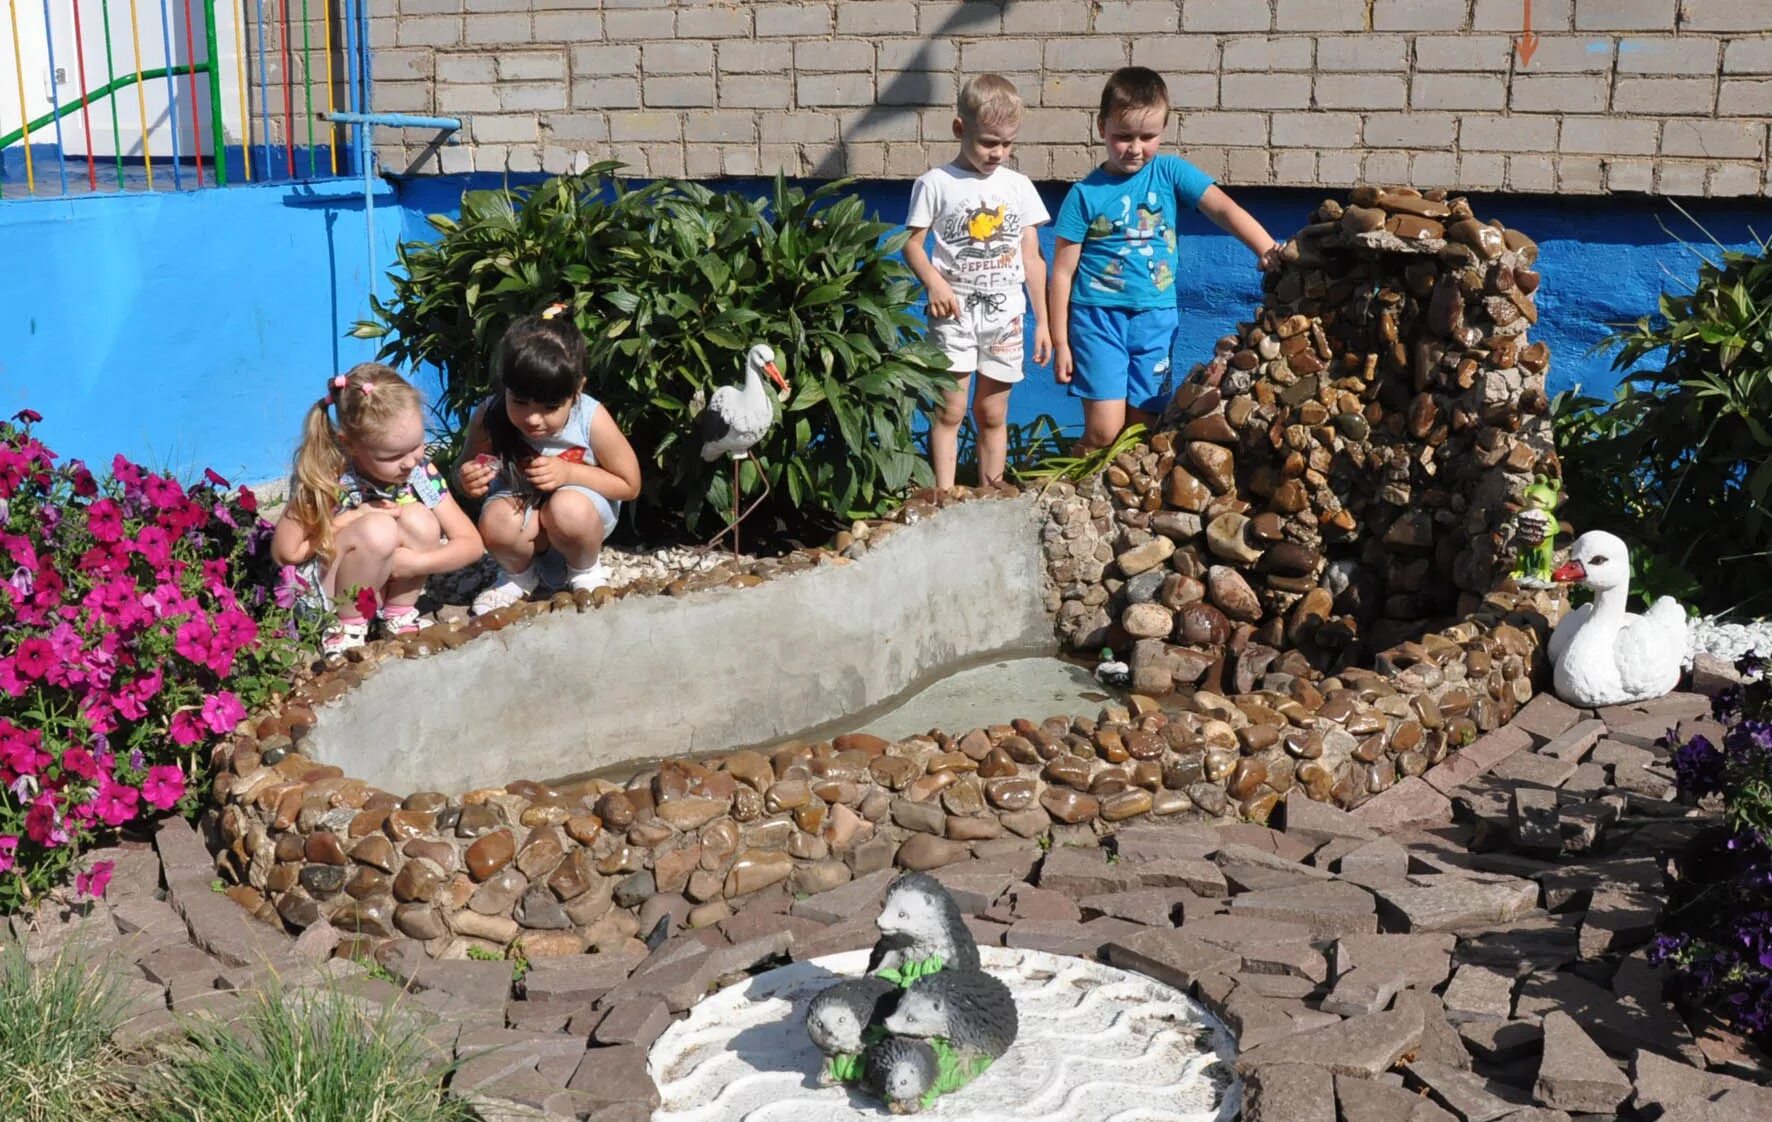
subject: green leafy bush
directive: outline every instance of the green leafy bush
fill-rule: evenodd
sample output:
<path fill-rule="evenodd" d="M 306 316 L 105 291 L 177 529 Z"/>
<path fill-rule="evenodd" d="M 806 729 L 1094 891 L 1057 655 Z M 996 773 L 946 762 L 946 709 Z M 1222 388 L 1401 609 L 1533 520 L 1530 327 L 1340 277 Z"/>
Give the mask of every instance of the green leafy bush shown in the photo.
<path fill-rule="evenodd" d="M 693 421 L 702 400 L 743 375 L 745 355 L 752 343 L 770 343 L 793 389 L 778 423 L 742 466 L 741 490 L 749 496 L 767 475 L 775 515 L 782 524 L 825 523 L 876 513 L 905 488 L 931 479 L 910 432 L 917 410 L 934 402 L 948 382 L 940 353 L 923 341 L 910 308 L 919 297 L 909 270 L 893 257 L 905 236 L 864 212 L 860 199 L 844 195 L 845 180 L 805 192 L 778 179 L 768 199 L 667 179 L 630 191 L 609 176 L 614 164 L 524 189 L 465 193 L 460 222 L 433 215 L 440 240 L 403 244 L 392 298 L 353 333 L 383 339 L 382 358 L 404 364 L 434 364 L 443 370 L 442 420 L 458 434 L 491 384 L 491 350 L 510 321 L 557 300 L 566 301 L 589 342 L 589 391 L 607 406 L 647 466 L 639 514 L 654 524 L 704 530 L 709 513 L 724 519 L 732 501 L 727 463 L 703 463 Z"/>
<path fill-rule="evenodd" d="M 1601 345 L 1617 349 L 1613 367 L 1624 371 L 1659 353 L 1654 366 L 1629 374 L 1611 402 L 1564 394 L 1556 403 L 1556 432 L 1570 499 L 1561 514 L 1578 529 L 1605 528 L 1629 542 L 1642 592 L 1678 594 L 1710 612 L 1736 609 L 1759 615 L 1772 608 L 1772 294 L 1772 241 L 1749 253 L 1720 249 L 1720 261 L 1703 260 L 1691 295 L 1662 295 L 1657 313 L 1620 328 Z"/>

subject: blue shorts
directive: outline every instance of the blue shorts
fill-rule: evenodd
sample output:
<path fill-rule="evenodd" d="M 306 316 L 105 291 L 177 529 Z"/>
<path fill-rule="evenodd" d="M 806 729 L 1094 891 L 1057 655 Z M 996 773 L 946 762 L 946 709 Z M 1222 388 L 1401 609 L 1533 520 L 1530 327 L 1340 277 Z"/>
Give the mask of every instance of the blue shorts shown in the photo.
<path fill-rule="evenodd" d="M 1173 343 L 1180 322 L 1177 308 L 1127 309 L 1071 304 L 1068 334 L 1075 369 L 1070 394 L 1088 400 L 1125 400 L 1130 407 L 1159 414 L 1166 405 Z"/>

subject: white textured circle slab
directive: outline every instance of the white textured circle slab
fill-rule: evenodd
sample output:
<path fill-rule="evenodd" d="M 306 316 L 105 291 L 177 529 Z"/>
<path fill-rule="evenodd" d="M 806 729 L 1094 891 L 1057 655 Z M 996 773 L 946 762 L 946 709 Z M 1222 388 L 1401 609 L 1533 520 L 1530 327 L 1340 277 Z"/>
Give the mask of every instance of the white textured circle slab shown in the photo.
<path fill-rule="evenodd" d="M 1229 1068 L 1235 1045 L 1229 1032 L 1183 993 L 1148 978 L 1086 960 L 1040 952 L 980 947 L 985 969 L 1009 985 L 1017 1002 L 1020 1030 L 1015 1045 L 980 1077 L 956 1093 L 942 1097 L 922 1117 L 979 1122 L 1224 1122 L 1235 1117 L 1240 1097 Z M 816 1078 L 824 1060 L 804 1033 L 804 1007 L 822 988 L 865 969 L 867 951 L 855 951 L 770 970 L 703 1000 L 659 1038 L 649 1054 L 649 1068 L 662 1097 L 653 1122 L 819 1122 L 888 1116 L 882 1103 L 843 1086 L 819 1087 Z"/>

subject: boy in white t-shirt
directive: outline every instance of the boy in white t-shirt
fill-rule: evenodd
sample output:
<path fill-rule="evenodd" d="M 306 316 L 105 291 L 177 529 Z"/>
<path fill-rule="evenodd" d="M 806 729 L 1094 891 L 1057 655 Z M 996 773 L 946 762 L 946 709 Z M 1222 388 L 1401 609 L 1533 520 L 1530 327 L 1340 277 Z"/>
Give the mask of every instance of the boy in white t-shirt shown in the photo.
<path fill-rule="evenodd" d="M 988 73 L 968 80 L 960 93 L 953 130 L 961 148 L 954 161 L 925 173 L 914 184 L 906 223 L 910 236 L 903 253 L 906 261 L 928 290 L 928 337 L 947 354 L 956 382 L 931 420 L 931 461 L 938 490 L 954 487 L 959 427 L 964 419 L 973 373 L 980 375 L 972 411 L 976 427 L 980 486 L 1002 482 L 1006 462 L 1008 397 L 1013 384 L 1023 379 L 1024 313 L 1031 304 L 1035 322 L 1035 363 L 1046 363 L 1052 350 L 1046 314 L 1045 265 L 1035 228 L 1050 217 L 1030 179 L 1006 166 L 1022 119 L 1023 103 L 1010 81 Z M 935 233 L 934 263 L 925 250 L 925 234 Z"/>

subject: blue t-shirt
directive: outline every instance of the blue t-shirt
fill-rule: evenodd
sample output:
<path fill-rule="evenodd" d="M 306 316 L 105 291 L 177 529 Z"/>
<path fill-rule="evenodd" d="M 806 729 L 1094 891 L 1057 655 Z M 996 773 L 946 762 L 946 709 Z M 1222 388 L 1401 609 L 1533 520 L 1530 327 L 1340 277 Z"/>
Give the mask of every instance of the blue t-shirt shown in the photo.
<path fill-rule="evenodd" d="M 1214 182 L 1207 174 L 1175 155 L 1161 154 L 1130 176 L 1115 175 L 1099 167 L 1071 188 L 1058 213 L 1054 229 L 1058 238 L 1082 244 L 1071 296 L 1072 304 L 1134 309 L 1175 307 L 1173 288 L 1178 264 L 1176 228 L 1179 202 L 1195 208 Z"/>

